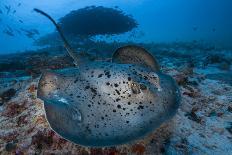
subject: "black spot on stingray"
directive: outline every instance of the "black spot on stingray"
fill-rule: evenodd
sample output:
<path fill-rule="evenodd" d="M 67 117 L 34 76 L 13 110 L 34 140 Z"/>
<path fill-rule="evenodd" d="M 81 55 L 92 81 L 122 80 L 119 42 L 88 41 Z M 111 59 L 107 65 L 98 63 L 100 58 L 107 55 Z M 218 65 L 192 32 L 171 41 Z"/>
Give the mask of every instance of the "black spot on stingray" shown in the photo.
<path fill-rule="evenodd" d="M 109 82 L 105 82 L 107 83 L 105 84 L 109 86 L 111 84 Z"/>
<path fill-rule="evenodd" d="M 127 125 L 129 122 L 130 121 L 126 121 Z"/>
<path fill-rule="evenodd" d="M 140 105 L 139 105 L 137 109 L 140 110 L 140 109 L 144 109 L 144 106 Z"/>
<path fill-rule="evenodd" d="M 92 132 L 89 126 L 86 127 L 86 131 L 88 131 L 91 135 Z"/>
<path fill-rule="evenodd" d="M 120 109 L 121 109 L 121 105 L 117 105 L 117 108 Z"/>
<path fill-rule="evenodd" d="M 111 77 L 110 71 L 104 71 L 105 75 L 109 78 Z"/>
<path fill-rule="evenodd" d="M 128 102 L 128 105 L 131 105 L 131 102 Z"/>
<path fill-rule="evenodd" d="M 96 88 L 91 88 L 91 93 L 92 91 L 95 95 L 97 93 Z"/>
<path fill-rule="evenodd" d="M 120 98 L 117 98 L 116 101 L 117 102 L 121 100 Z"/>
<path fill-rule="evenodd" d="M 144 79 L 147 80 L 149 78 L 146 76 L 144 76 Z"/>
<path fill-rule="evenodd" d="M 116 89 L 117 90 L 115 90 L 118 95 L 120 95 L 120 91 Z"/>
<path fill-rule="evenodd" d="M 99 73 L 98 78 L 101 78 L 103 75 L 104 74 L 100 74 Z"/>
<path fill-rule="evenodd" d="M 113 112 L 116 112 L 115 108 L 114 110 L 113 108 Z"/>
<path fill-rule="evenodd" d="M 116 87 L 120 86 L 116 83 L 113 85 Z"/>
<path fill-rule="evenodd" d="M 75 83 L 77 83 L 78 79 L 77 77 L 74 82 Z"/>
<path fill-rule="evenodd" d="M 131 81 L 131 77 L 128 77 L 128 81 Z"/>
<path fill-rule="evenodd" d="M 89 107 L 91 107 L 90 103 L 88 106 Z"/>
<path fill-rule="evenodd" d="M 85 89 L 86 90 L 90 88 L 90 86 L 86 86 Z"/>

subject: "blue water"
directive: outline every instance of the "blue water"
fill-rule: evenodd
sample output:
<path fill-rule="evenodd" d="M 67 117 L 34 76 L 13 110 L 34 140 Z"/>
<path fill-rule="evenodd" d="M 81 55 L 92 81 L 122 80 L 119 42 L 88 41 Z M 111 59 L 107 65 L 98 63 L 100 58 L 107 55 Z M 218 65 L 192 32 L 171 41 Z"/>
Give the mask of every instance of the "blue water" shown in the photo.
<path fill-rule="evenodd" d="M 44 10 L 57 20 L 67 14 L 72 10 L 76 10 L 88 6 L 94 5 L 98 6 L 113 7 L 118 6 L 124 13 L 132 15 L 139 25 L 136 31 L 138 36 L 134 38 L 132 37 L 128 38 L 128 34 L 122 34 L 112 37 L 111 40 L 127 41 L 138 42 L 153 42 L 157 43 L 164 42 L 172 42 L 179 41 L 186 42 L 194 40 L 208 42 L 216 46 L 219 46 L 225 48 L 232 48 L 232 34 L 232 0 L 148 0 L 100 0 L 96 1 L 90 0 L 42 0 L 38 1 L 22 0 L 1 0 L 0 5 L 0 54 L 20 52 L 27 50 L 37 49 L 41 47 L 34 46 L 34 41 L 45 34 L 50 33 L 54 31 L 54 26 L 45 18 L 37 14 L 33 10 L 34 7 Z M 32 29 L 36 29 L 41 33 L 33 38 L 30 38 L 17 32 L 20 28 L 28 30 Z M 13 30 L 14 36 L 11 36 L 4 33 L 7 27 L 8 26 Z M 7 15 L 7 7 L 11 7 L 9 12 Z"/>

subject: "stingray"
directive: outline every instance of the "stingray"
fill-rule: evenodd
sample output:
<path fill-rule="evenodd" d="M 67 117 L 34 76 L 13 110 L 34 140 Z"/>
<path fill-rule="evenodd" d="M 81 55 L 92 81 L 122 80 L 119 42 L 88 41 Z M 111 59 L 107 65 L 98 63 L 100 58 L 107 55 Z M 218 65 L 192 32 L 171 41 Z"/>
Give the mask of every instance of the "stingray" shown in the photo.
<path fill-rule="evenodd" d="M 128 46 L 119 48 L 114 54 L 111 62 L 80 61 L 82 60 L 75 52 L 68 43 L 56 22 L 47 14 L 41 10 L 35 9 L 35 11 L 45 16 L 52 21 L 64 42 L 64 45 L 68 53 L 73 59 L 76 67 L 53 71 L 47 71 L 42 74 L 39 81 L 37 94 L 40 99 L 44 101 L 44 108 L 47 120 L 51 128 L 58 134 L 64 138 L 74 143 L 85 146 L 96 147 L 102 147 L 119 145 L 129 143 L 144 137 L 153 131 L 164 122 L 173 117 L 179 107 L 180 99 L 180 95 L 178 87 L 175 81 L 169 76 L 161 72 L 157 62 L 154 57 L 143 48 L 135 46 Z"/>

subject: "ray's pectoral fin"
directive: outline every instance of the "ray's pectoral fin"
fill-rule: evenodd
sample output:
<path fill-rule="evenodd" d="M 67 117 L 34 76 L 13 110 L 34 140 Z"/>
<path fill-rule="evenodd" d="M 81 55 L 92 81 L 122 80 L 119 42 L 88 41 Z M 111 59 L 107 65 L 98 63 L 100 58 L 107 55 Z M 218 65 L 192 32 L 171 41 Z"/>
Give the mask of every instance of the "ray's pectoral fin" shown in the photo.
<path fill-rule="evenodd" d="M 156 59 L 147 51 L 145 49 L 138 46 L 132 45 L 128 45 L 130 46 L 126 46 L 118 48 L 113 55 L 112 60 L 112 62 L 116 63 L 127 64 L 134 64 L 139 65 L 144 67 L 148 67 L 152 69 L 154 71 L 159 71 L 160 69 L 159 65 Z"/>

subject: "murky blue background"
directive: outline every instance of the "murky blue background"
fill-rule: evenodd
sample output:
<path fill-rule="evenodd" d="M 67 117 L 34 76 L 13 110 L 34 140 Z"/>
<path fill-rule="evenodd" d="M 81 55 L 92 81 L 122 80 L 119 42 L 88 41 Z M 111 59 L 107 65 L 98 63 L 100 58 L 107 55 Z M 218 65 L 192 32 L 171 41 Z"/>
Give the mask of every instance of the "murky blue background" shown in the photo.
<path fill-rule="evenodd" d="M 54 26 L 45 18 L 31 10 L 35 7 L 41 9 L 48 13 L 57 20 L 73 10 L 93 5 L 100 6 L 113 7 L 117 6 L 127 14 L 131 14 L 136 19 L 139 24 L 137 29 L 139 33 L 140 37 L 134 38 L 129 38 L 130 41 L 139 42 L 154 42 L 158 43 L 162 42 L 187 41 L 192 41 L 194 40 L 207 42 L 225 48 L 232 48 L 232 0 L 97 0 L 32 0 L 0 0 L 0 9 L 2 12 L 0 15 L 0 54 L 19 52 L 39 48 L 33 45 L 34 40 L 29 38 L 24 35 L 15 34 L 15 36 L 10 36 L 3 33 L 4 29 L 8 26 L 15 30 L 22 28 L 25 29 L 36 29 L 40 32 L 40 36 L 54 31 Z M 128 40 L 128 35 L 119 35 L 112 39 Z M 13 15 L 13 13 L 6 14 L 6 10 L 5 6 L 10 6 L 12 13 L 15 9 L 16 11 Z M 23 23 L 19 22 L 21 19 Z"/>

